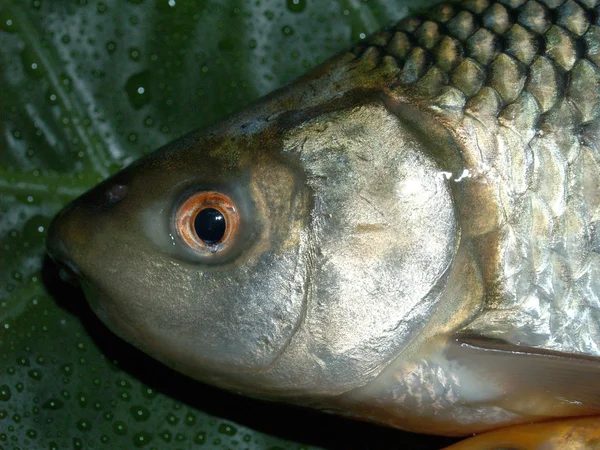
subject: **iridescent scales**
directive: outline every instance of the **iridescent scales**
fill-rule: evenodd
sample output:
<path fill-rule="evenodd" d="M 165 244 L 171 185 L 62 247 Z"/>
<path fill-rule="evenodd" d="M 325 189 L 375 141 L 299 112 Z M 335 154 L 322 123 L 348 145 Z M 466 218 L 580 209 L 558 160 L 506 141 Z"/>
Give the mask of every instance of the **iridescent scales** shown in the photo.
<path fill-rule="evenodd" d="M 373 47 L 394 58 L 398 69 L 398 89 L 420 96 L 422 104 L 446 111 L 465 141 L 463 159 L 473 178 L 464 181 L 465 211 L 485 197 L 502 206 L 473 209 L 471 222 L 463 224 L 463 230 L 480 248 L 493 247 L 495 252 L 482 253 L 482 267 L 489 286 L 496 286 L 497 292 L 489 292 L 486 310 L 470 326 L 479 333 L 491 333 L 513 342 L 600 354 L 599 300 L 594 292 L 600 291 L 600 224 L 600 200 L 596 198 L 600 160 L 597 142 L 600 129 L 600 32 L 596 0 L 508 0 L 492 4 L 482 0 L 475 0 L 462 3 L 439 6 L 425 16 L 411 18 L 389 28 L 353 51 L 359 55 Z"/>

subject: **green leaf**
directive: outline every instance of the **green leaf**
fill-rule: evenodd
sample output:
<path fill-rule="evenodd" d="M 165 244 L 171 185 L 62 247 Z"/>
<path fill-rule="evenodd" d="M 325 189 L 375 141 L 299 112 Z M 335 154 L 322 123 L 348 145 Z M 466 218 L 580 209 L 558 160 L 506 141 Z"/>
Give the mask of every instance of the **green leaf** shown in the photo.
<path fill-rule="evenodd" d="M 302 410 L 249 400 L 197 383 L 169 370 L 118 339 L 97 320 L 78 291 L 58 282 L 55 268 L 44 255 L 44 237 L 51 218 L 67 202 L 128 163 L 192 129 L 209 125 L 296 77 L 358 39 L 406 13 L 407 0 L 318 2 L 306 0 L 199 1 L 183 0 L 0 0 L 0 285 L 0 448 L 169 448 L 309 448 L 293 441 L 311 445 L 348 448 L 398 446 L 409 435 Z"/>

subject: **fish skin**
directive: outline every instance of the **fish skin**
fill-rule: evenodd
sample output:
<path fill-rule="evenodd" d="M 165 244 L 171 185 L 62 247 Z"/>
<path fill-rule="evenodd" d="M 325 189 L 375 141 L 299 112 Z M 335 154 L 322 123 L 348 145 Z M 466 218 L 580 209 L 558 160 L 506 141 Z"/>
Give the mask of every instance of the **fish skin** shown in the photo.
<path fill-rule="evenodd" d="M 597 1 L 506 1 L 495 3 L 478 0 L 441 6 L 393 25 L 210 131 L 193 133 L 140 161 L 72 203 L 53 223 L 47 240 L 51 255 L 77 269 L 93 309 L 115 332 L 172 367 L 204 381 L 255 396 L 295 402 L 414 431 L 460 435 L 543 418 L 598 413 L 588 405 L 577 407 L 557 403 L 555 396 L 535 393 L 526 403 L 511 397 L 511 387 L 490 381 L 450 359 L 446 350 L 456 335 L 466 333 L 552 351 L 600 356 L 599 300 L 600 284 L 600 157 L 598 151 L 600 88 L 600 32 Z M 199 261 L 169 241 L 169 213 L 182 195 L 198 186 L 225 189 L 253 214 L 245 232 L 248 243 L 234 260 Z M 126 198 L 115 206 L 103 205 L 103 192 L 120 181 L 131 186 Z M 401 192 L 407 205 L 394 207 L 392 192 Z M 230 317 L 237 307 L 247 312 L 247 318 Z M 210 297 L 223 300 L 217 307 L 206 302 Z"/>

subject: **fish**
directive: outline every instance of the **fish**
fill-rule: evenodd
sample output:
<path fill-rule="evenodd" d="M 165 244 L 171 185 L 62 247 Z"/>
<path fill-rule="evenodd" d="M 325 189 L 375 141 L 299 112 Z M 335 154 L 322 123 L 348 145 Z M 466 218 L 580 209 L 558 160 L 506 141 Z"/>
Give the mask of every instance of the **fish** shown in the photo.
<path fill-rule="evenodd" d="M 600 9 L 597 0 L 472 0 L 442 4 L 389 26 L 215 126 L 191 132 L 131 164 L 70 203 L 53 219 L 47 234 L 47 251 L 66 277 L 78 280 L 93 311 L 114 333 L 170 367 L 200 381 L 251 397 L 290 403 L 420 433 L 461 436 L 515 426 L 511 444 L 521 444 L 530 423 L 555 419 L 540 430 L 593 429 L 598 420 L 570 418 L 600 414 L 600 150 Z"/>

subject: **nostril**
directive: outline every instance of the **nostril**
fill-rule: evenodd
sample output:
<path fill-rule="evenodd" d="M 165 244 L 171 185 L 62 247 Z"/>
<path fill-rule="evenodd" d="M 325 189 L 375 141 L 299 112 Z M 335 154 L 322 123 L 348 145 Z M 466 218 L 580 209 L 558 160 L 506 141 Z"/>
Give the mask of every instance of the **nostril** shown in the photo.
<path fill-rule="evenodd" d="M 127 195 L 128 185 L 120 183 L 115 183 L 108 188 L 105 192 L 106 201 L 110 204 L 116 203 L 122 200 Z"/>

